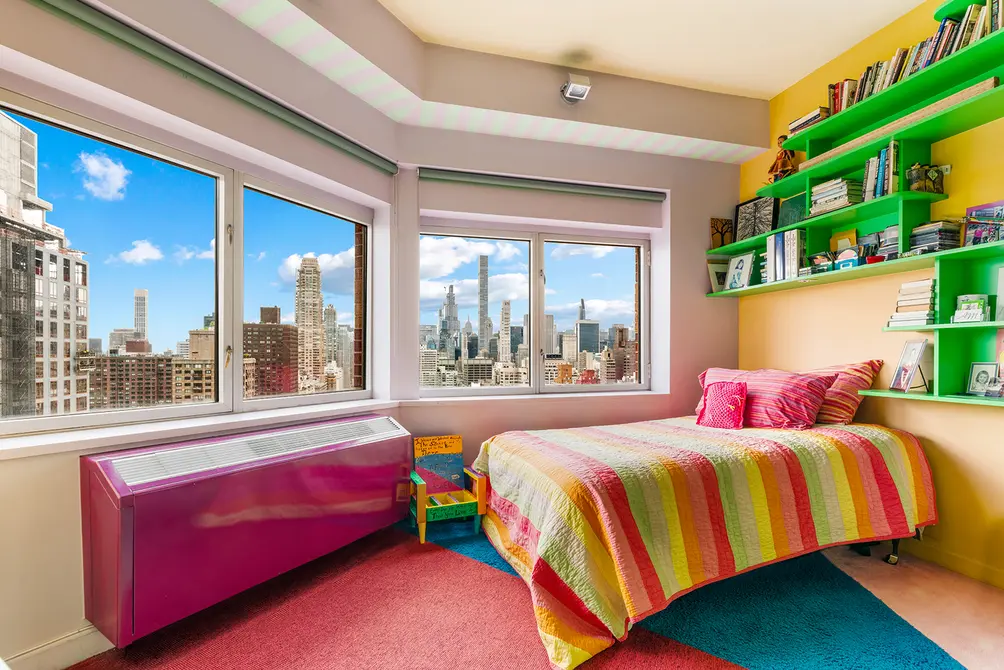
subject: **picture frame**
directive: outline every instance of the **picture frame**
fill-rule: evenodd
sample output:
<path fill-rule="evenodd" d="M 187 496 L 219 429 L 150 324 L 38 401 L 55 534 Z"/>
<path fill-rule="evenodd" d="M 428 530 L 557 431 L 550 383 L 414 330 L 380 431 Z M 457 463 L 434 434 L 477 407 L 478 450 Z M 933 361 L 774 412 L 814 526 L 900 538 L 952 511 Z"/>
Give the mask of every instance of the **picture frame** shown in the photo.
<path fill-rule="evenodd" d="M 928 343 L 926 339 L 909 340 L 904 344 L 904 348 L 890 385 L 890 390 L 900 391 L 905 393 L 910 391 L 913 387 L 913 380 L 919 368 Z M 927 385 L 925 380 L 925 391 Z"/>
<path fill-rule="evenodd" d="M 756 253 L 750 252 L 739 256 L 733 257 L 729 260 L 726 282 L 726 290 L 732 290 L 746 288 L 750 285 L 750 281 L 755 254 Z"/>
<path fill-rule="evenodd" d="M 998 379 L 999 367 L 996 362 L 976 362 L 971 364 L 971 367 L 966 395 L 985 396 L 992 381 Z"/>
<path fill-rule="evenodd" d="M 731 244 L 734 240 L 734 221 L 731 219 L 717 218 L 710 218 L 711 250 Z"/>
<path fill-rule="evenodd" d="M 736 208 L 735 215 L 735 229 L 734 238 L 737 242 L 768 233 L 776 229 L 779 215 L 779 200 L 775 198 L 764 197 L 751 199 L 739 204 Z"/>
<path fill-rule="evenodd" d="M 709 259 L 707 262 L 711 286 L 711 293 L 717 293 L 723 291 L 725 288 L 729 267 L 729 260 L 725 259 Z"/>

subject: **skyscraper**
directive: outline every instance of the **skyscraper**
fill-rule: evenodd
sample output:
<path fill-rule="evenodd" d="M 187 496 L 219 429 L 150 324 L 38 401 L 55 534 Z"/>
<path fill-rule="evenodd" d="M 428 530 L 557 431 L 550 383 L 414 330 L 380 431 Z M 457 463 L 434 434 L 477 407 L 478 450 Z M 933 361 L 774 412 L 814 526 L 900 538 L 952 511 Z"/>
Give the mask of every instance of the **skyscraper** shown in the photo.
<path fill-rule="evenodd" d="M 263 396 L 295 393 L 298 388 L 298 332 L 297 326 L 279 323 L 279 308 L 262 307 L 260 311 L 260 323 L 243 323 L 243 336 L 244 356 L 255 360 L 255 384 L 245 386 L 245 397 Z"/>
<path fill-rule="evenodd" d="M 576 346 L 578 352 L 589 352 L 595 354 L 600 353 L 599 340 L 599 322 L 590 320 L 578 320 L 575 324 Z"/>
<path fill-rule="evenodd" d="M 499 340 L 499 361 L 502 363 L 512 363 L 511 336 L 511 300 L 503 300 L 501 307 L 500 329 Z"/>
<path fill-rule="evenodd" d="M 446 327 L 450 337 L 455 337 L 459 335 L 460 327 L 456 297 L 454 290 L 454 286 L 450 285 L 442 307 L 442 317 L 446 322 Z"/>
<path fill-rule="evenodd" d="M 544 329 L 541 342 L 544 353 L 549 354 L 557 353 L 557 350 L 560 344 L 556 336 L 554 318 L 554 314 L 545 314 Z"/>
<path fill-rule="evenodd" d="M 323 321 L 323 301 L 321 289 L 322 276 L 318 260 L 312 257 L 305 257 L 301 261 L 296 277 L 295 306 L 295 319 L 298 337 L 298 358 L 299 390 L 304 391 L 312 391 L 324 386 L 325 345 Z"/>
<path fill-rule="evenodd" d="M 46 213 L 52 211 L 52 205 L 38 197 L 37 134 L 0 112 L 0 287 L 0 416 L 54 415 L 89 410 L 89 387 L 87 375 L 77 365 L 78 353 L 88 348 L 88 265 L 82 252 L 67 248 L 65 231 L 46 222 Z"/>
<path fill-rule="evenodd" d="M 149 312 L 149 294 L 147 289 L 134 289 L 134 329 L 137 333 L 137 339 L 142 340 L 148 340 Z"/>
<path fill-rule="evenodd" d="M 323 316 L 325 347 L 325 364 L 335 362 L 337 349 L 337 312 L 333 305 L 329 304 L 324 309 Z"/>
<path fill-rule="evenodd" d="M 580 299 L 580 304 L 578 314 L 578 321 L 582 321 L 586 319 L 586 315 L 584 299 Z"/>
<path fill-rule="evenodd" d="M 491 330 L 488 312 L 488 255 L 479 255 L 478 276 L 478 335 L 479 339 L 483 344 L 488 342 L 491 336 Z"/>

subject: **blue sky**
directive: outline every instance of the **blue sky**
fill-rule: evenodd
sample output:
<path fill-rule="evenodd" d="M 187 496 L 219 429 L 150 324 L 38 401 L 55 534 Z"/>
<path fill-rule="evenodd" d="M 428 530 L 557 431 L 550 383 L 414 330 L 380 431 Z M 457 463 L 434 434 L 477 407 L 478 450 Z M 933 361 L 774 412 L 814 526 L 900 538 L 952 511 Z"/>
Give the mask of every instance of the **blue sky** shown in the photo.
<path fill-rule="evenodd" d="M 203 316 L 216 311 L 215 269 L 216 187 L 213 178 L 16 115 L 10 115 L 38 134 L 39 164 L 39 196 L 54 205 L 47 222 L 65 229 L 71 247 L 85 252 L 89 265 L 89 336 L 100 337 L 106 348 L 109 330 L 133 326 L 133 290 L 140 287 L 150 291 L 149 336 L 155 352 L 171 349 L 193 329 L 202 327 Z M 324 271 L 325 300 L 335 305 L 343 322 L 351 322 L 354 224 L 256 192 L 248 192 L 245 198 L 245 320 L 257 320 L 259 305 L 279 305 L 285 318 L 291 321 L 294 308 L 295 268 L 304 254 L 318 256 Z"/>
<path fill-rule="evenodd" d="M 529 285 L 528 280 L 529 245 L 525 242 L 424 235 L 421 242 L 421 324 L 434 324 L 446 293 L 446 287 L 453 283 L 458 299 L 458 314 L 463 325 L 469 315 L 476 332 L 478 323 L 477 302 L 478 255 L 489 255 L 489 313 L 496 331 L 500 324 L 501 300 L 512 299 L 512 324 L 521 325 L 528 308 Z M 635 250 L 622 247 L 554 243 L 546 242 L 544 251 L 547 282 L 545 312 L 555 315 L 556 327 L 560 330 L 572 329 L 577 316 L 579 299 L 586 299 L 587 318 L 598 320 L 604 329 L 616 323 L 634 326 L 634 294 Z"/>

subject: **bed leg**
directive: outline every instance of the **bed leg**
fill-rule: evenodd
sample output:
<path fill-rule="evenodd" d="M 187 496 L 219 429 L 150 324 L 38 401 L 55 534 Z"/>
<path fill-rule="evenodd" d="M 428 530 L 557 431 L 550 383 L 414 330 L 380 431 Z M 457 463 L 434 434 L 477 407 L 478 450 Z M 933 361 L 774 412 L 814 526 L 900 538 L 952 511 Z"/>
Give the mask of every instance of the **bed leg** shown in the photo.
<path fill-rule="evenodd" d="M 884 559 L 888 564 L 892 565 L 896 565 L 899 560 L 899 555 L 898 557 L 899 549 L 900 539 L 893 539 L 892 542 L 892 553 L 888 554 Z"/>
<path fill-rule="evenodd" d="M 850 549 L 859 555 L 867 557 L 871 556 L 871 547 L 877 545 L 879 542 L 866 542 L 862 543 L 850 544 Z"/>

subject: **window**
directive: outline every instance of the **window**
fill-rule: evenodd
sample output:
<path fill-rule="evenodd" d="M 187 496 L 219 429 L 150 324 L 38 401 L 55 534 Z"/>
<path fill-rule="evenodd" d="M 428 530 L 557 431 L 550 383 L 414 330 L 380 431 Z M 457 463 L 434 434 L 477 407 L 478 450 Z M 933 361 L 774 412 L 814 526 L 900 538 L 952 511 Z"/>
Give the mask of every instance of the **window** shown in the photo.
<path fill-rule="evenodd" d="M 557 241 L 544 241 L 545 308 L 545 385 L 625 384 L 637 386 L 640 382 L 640 345 L 642 261 L 643 247 L 635 246 Z"/>
<path fill-rule="evenodd" d="M 420 383 L 421 388 L 528 387 L 531 383 L 530 329 L 529 240 L 423 234 L 420 238 L 420 331 L 419 335 Z"/>
<path fill-rule="evenodd" d="M 310 395 L 366 389 L 367 227 L 251 188 L 244 188 L 244 251 L 243 398 L 248 399 L 276 396 Z"/>
<path fill-rule="evenodd" d="M 44 316 L 43 295 L 49 298 L 49 324 L 36 320 L 36 355 L 41 358 L 48 350 L 49 380 L 61 379 L 41 388 L 41 404 L 51 414 L 78 415 L 97 411 L 216 401 L 216 383 L 207 384 L 196 398 L 175 398 L 168 383 L 171 366 L 184 364 L 166 352 L 205 327 L 205 316 L 217 312 L 217 270 L 215 242 L 218 225 L 220 178 L 9 111 L 0 117 L 0 165 L 18 160 L 10 155 L 23 141 L 37 146 L 39 174 L 20 172 L 28 190 L 53 204 L 51 212 L 26 203 L 22 235 L 33 236 L 35 288 L 35 315 Z M 87 349 L 88 321 L 95 332 L 108 333 L 119 353 L 90 356 L 85 367 L 75 367 L 84 377 L 76 388 L 86 391 L 89 384 L 95 392 L 89 400 L 57 402 L 71 393 L 71 354 Z M 3 421 L 34 418 L 39 404 L 14 399 Z M 0 357 L 0 379 L 23 367 L 18 361 Z M 216 347 L 199 347 L 197 355 L 215 370 Z M 6 231 L 0 221 L 0 245 Z M 58 228 L 45 219 L 58 220 Z M 21 195 L 7 193 L 7 200 Z"/>
<path fill-rule="evenodd" d="M 420 319 L 419 348 L 420 387 L 426 394 L 457 394 L 436 389 L 464 388 L 467 393 L 487 393 L 610 390 L 636 390 L 648 387 L 643 347 L 645 283 L 647 279 L 647 241 L 597 240 L 531 234 L 526 237 L 491 237 L 474 234 L 453 234 L 447 229 L 428 229 L 420 238 Z"/>

